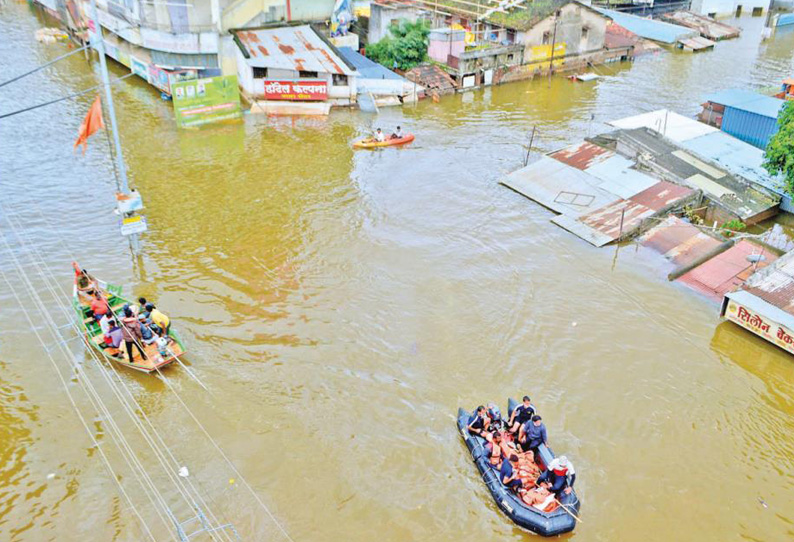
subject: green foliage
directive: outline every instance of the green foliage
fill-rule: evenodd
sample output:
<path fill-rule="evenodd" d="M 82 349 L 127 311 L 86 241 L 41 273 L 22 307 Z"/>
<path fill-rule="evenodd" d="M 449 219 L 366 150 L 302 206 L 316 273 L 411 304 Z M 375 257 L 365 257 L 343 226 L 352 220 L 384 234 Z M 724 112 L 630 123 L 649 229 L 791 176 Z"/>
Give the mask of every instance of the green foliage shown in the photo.
<path fill-rule="evenodd" d="M 742 221 L 737 219 L 733 219 L 724 223 L 720 226 L 722 232 L 725 236 L 730 237 L 734 234 L 738 232 L 742 231 L 746 229 L 746 225 Z"/>
<path fill-rule="evenodd" d="M 783 174 L 784 189 L 789 195 L 794 196 L 794 101 L 787 101 L 781 111 L 778 118 L 778 132 L 771 138 L 766 150 L 763 166 L 771 175 Z"/>
<path fill-rule="evenodd" d="M 409 70 L 426 60 L 429 41 L 428 37 L 430 30 L 428 22 L 423 20 L 414 22 L 404 21 L 398 26 L 392 26 L 390 30 L 391 36 L 386 37 L 375 44 L 371 44 L 366 47 L 366 53 L 368 57 L 390 69 Z"/>

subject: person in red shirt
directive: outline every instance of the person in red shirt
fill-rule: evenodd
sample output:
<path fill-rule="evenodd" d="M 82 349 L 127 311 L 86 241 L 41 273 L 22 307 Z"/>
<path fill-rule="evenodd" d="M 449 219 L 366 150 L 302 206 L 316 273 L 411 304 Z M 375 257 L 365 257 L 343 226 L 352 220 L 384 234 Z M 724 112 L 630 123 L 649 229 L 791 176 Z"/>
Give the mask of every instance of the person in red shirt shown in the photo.
<path fill-rule="evenodd" d="M 91 302 L 90 306 L 93 313 L 94 318 L 98 323 L 104 315 L 108 313 L 110 309 L 107 300 L 103 298 L 99 292 L 94 292 L 94 298 Z"/>

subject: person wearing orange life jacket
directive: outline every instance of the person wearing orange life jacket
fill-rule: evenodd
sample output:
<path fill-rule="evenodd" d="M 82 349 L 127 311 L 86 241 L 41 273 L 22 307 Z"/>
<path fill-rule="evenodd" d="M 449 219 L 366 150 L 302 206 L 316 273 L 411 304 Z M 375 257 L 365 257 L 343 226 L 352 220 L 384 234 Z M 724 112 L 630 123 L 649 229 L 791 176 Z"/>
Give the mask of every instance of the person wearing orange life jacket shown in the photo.
<path fill-rule="evenodd" d="M 502 436 L 499 431 L 495 431 L 490 441 L 486 443 L 485 448 L 490 463 L 495 469 L 500 469 L 504 454 L 502 444 Z"/>
<path fill-rule="evenodd" d="M 566 456 L 561 456 L 552 460 L 545 471 L 538 477 L 537 481 L 538 485 L 548 481 L 551 485 L 550 490 L 558 496 L 562 493 L 566 494 L 570 494 L 576 478 L 575 470 L 573 464 L 568 460 Z"/>

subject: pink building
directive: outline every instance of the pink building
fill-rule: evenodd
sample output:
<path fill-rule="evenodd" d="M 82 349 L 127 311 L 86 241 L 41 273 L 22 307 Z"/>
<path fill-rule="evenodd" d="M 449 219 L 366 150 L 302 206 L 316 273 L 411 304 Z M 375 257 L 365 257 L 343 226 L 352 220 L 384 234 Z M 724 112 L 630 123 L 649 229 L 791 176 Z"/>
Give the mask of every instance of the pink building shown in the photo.
<path fill-rule="evenodd" d="M 429 35 L 429 39 L 428 56 L 438 62 L 446 64 L 449 56 L 458 57 L 465 51 L 465 30 L 455 30 L 447 28 L 433 29 Z"/>

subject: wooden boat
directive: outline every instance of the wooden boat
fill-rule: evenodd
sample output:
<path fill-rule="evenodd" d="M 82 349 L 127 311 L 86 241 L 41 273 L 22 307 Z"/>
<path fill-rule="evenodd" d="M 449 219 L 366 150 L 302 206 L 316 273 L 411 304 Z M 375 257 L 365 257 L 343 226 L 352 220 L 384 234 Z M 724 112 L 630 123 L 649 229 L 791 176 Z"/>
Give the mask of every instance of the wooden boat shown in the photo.
<path fill-rule="evenodd" d="M 117 349 L 110 347 L 103 348 L 104 342 L 104 336 L 99 325 L 90 314 L 90 292 L 98 290 L 107 299 L 112 313 L 119 315 L 125 304 L 133 305 L 135 303 L 121 296 L 121 287 L 112 285 L 99 280 L 89 275 L 84 275 L 78 265 L 74 264 L 75 274 L 73 292 L 73 307 L 77 316 L 81 333 L 88 346 L 109 360 L 122 366 L 146 373 L 154 372 L 173 362 L 185 353 L 185 347 L 172 325 L 167 333 L 169 340 L 168 348 L 170 355 L 166 357 L 161 356 L 155 344 L 143 345 L 148 359 L 143 361 L 137 348 L 133 348 L 133 358 L 131 362 L 127 357 L 126 348 Z"/>
<path fill-rule="evenodd" d="M 490 465 L 485 447 L 486 440 L 468 432 L 468 423 L 471 413 L 459 407 L 457 419 L 457 427 L 483 480 L 497 505 L 515 524 L 524 529 L 545 537 L 555 536 L 572 531 L 575 527 L 581 504 L 575 492 L 561 496 L 559 502 L 563 505 L 550 512 L 545 512 L 524 503 L 517 494 L 507 488 L 501 481 L 495 468 Z M 553 460 L 554 454 L 551 449 L 541 443 L 536 461 L 542 470 Z M 508 419 L 518 404 L 511 397 L 508 401 Z"/>
<path fill-rule="evenodd" d="M 388 138 L 383 141 L 378 141 L 371 137 L 364 138 L 354 142 L 353 144 L 353 148 L 358 149 L 368 149 L 403 145 L 412 142 L 415 138 L 413 134 L 407 133 L 403 137 L 394 139 Z"/>

